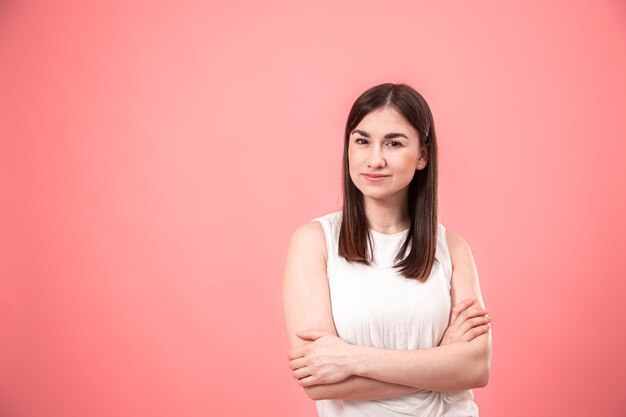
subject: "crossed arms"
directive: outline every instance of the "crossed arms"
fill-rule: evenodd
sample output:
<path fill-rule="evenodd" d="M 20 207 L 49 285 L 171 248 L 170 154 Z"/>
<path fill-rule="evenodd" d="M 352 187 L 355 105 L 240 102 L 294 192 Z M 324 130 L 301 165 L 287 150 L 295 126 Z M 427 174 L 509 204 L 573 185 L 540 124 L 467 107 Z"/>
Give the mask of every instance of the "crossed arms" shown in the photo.
<path fill-rule="evenodd" d="M 288 355 L 294 376 L 311 399 L 381 399 L 405 395 L 419 390 L 454 391 L 485 386 L 488 382 L 491 360 L 491 331 L 486 331 L 470 340 L 434 347 L 430 349 L 410 350 L 383 349 L 348 344 L 337 336 L 331 313 L 326 265 L 327 254 L 324 233 L 319 222 L 310 222 L 298 228 L 291 237 L 288 248 L 283 287 L 283 305 L 284 317 L 290 348 Z M 463 238 L 447 230 L 447 240 L 453 262 L 451 298 L 453 306 L 460 304 L 460 300 L 475 298 L 483 307 L 475 264 L 469 247 Z"/>

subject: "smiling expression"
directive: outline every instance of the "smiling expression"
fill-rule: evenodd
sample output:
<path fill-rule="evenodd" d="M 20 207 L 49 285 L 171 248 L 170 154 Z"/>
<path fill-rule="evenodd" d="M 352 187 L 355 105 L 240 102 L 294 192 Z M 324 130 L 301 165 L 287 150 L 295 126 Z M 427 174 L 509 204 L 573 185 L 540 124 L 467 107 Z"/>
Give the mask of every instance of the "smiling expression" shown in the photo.
<path fill-rule="evenodd" d="M 390 107 L 375 110 L 366 115 L 354 129 L 350 132 L 348 150 L 350 176 L 354 184 L 366 197 L 381 198 L 390 195 L 394 195 L 402 191 L 408 191 L 408 187 L 416 171 L 424 168 L 426 163 L 426 152 L 420 144 L 419 135 L 416 129 L 396 110 Z M 380 177 L 376 178 L 369 177 L 365 174 L 372 174 Z"/>

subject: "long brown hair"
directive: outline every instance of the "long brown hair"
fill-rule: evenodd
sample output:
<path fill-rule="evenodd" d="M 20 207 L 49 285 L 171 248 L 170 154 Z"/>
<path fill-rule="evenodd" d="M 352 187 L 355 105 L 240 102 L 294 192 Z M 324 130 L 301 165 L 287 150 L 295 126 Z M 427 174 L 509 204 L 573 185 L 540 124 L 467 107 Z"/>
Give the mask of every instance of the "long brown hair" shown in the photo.
<path fill-rule="evenodd" d="M 411 222 L 406 238 L 395 259 L 395 268 L 400 268 L 399 273 L 405 277 L 417 279 L 423 283 L 427 280 L 435 261 L 438 229 L 437 205 L 438 201 L 437 188 L 438 181 L 437 168 L 437 145 L 433 117 L 429 106 L 421 94 L 406 84 L 385 83 L 370 88 L 357 98 L 351 109 L 346 123 L 343 162 L 343 219 L 340 230 L 338 252 L 344 259 L 370 265 L 371 259 L 366 257 L 367 245 L 372 249 L 372 243 L 368 231 L 369 227 L 364 208 L 363 194 L 355 185 L 350 176 L 349 169 L 348 150 L 350 133 L 368 113 L 381 108 L 391 107 L 400 113 L 419 133 L 420 146 L 427 149 L 427 163 L 424 169 L 416 171 L 408 190 L 408 211 Z M 404 257 L 410 243 L 412 248 L 404 259 Z"/>

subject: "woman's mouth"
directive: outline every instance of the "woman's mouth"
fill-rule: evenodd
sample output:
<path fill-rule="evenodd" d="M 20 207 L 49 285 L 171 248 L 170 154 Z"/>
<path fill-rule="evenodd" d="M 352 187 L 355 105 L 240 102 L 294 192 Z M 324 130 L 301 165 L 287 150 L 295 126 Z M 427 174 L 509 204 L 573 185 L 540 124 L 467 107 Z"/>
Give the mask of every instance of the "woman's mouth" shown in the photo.
<path fill-rule="evenodd" d="M 372 174 L 362 174 L 365 179 L 370 182 L 382 182 L 386 180 L 389 176 L 390 175 Z"/>

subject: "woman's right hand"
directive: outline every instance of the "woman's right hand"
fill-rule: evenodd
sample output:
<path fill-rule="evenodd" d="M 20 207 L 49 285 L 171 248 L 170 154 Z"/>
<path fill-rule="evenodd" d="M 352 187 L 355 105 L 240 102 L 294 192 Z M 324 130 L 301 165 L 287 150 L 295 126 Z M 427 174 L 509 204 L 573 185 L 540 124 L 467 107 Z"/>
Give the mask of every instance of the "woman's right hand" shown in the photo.
<path fill-rule="evenodd" d="M 476 299 L 471 298 L 463 301 L 452 308 L 448 327 L 445 331 L 439 346 L 466 341 L 470 341 L 476 337 L 488 331 L 490 326 L 491 319 L 487 316 L 487 310 L 482 308 Z"/>

